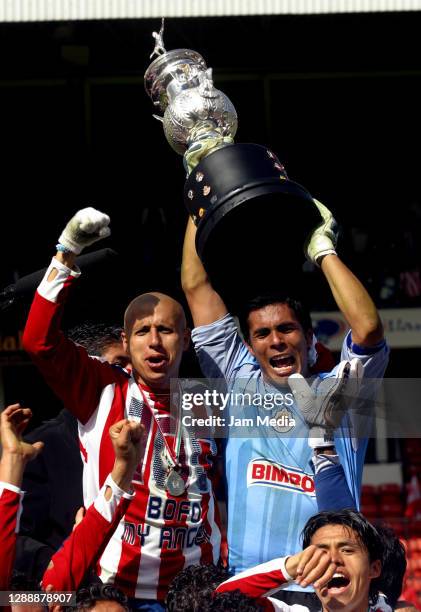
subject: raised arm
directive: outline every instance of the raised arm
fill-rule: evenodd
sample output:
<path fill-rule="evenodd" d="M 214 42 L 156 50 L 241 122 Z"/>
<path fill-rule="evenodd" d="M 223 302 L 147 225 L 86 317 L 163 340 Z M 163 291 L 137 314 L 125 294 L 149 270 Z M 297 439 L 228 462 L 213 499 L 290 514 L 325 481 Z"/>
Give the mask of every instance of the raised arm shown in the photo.
<path fill-rule="evenodd" d="M 195 245 L 196 227 L 189 216 L 185 236 L 181 272 L 181 282 L 193 319 L 195 327 L 209 324 L 223 317 L 227 312 L 227 308 L 219 295 L 213 288 L 202 263 L 197 254 Z"/>
<path fill-rule="evenodd" d="M 294 581 L 304 587 L 314 583 L 316 587 L 322 587 L 328 583 L 336 571 L 336 566 L 332 561 L 330 553 L 315 546 L 311 545 L 297 554 L 272 560 L 239 573 L 220 584 L 216 589 L 215 593 L 222 593 L 238 589 L 243 593 L 255 599 L 266 597 L 286 584 Z"/>
<path fill-rule="evenodd" d="M 31 444 L 22 441 L 22 433 L 32 415 L 30 409 L 20 407 L 18 403 L 4 409 L 1 415 L 0 431 L 2 452 L 0 463 L 0 591 L 5 590 L 9 587 L 9 583 L 12 572 L 15 555 L 16 534 L 18 529 L 18 514 L 23 494 L 20 488 L 23 474 L 26 464 L 38 455 L 44 445 L 41 441 Z"/>
<path fill-rule="evenodd" d="M 321 262 L 321 269 L 328 282 L 334 298 L 340 310 L 351 328 L 353 342 L 360 346 L 369 348 L 378 344 L 383 338 L 383 327 L 375 305 L 367 291 L 362 284 L 342 261 L 336 255 L 326 255 Z"/>
<path fill-rule="evenodd" d="M 340 259 L 335 252 L 336 238 L 336 223 L 330 211 L 322 204 L 315 199 L 315 203 L 321 214 L 323 219 L 322 223 L 315 229 L 306 246 L 306 254 L 308 259 L 320 267 L 329 285 L 337 305 L 351 328 L 353 344 L 369 348 L 375 346 L 383 339 L 383 327 L 375 305 L 363 285 Z"/>
<path fill-rule="evenodd" d="M 75 268 L 75 257 L 85 247 L 109 234 L 109 217 L 91 207 L 78 212 L 66 226 L 59 239 L 58 250 L 36 292 L 25 327 L 23 338 L 24 349 L 28 352 L 52 389 L 74 415 L 82 422 L 86 422 L 95 410 L 104 387 L 114 382 L 116 374 L 108 366 L 95 359 L 91 359 L 83 348 L 76 345 L 65 337 L 60 328 L 64 305 L 70 288 L 81 273 Z"/>
<path fill-rule="evenodd" d="M 134 495 L 130 488 L 134 472 L 140 460 L 142 449 L 143 426 L 137 423 L 123 419 L 111 427 L 109 432 L 115 453 L 115 463 L 112 471 L 106 480 L 94 503 L 88 510 L 84 518 L 77 524 L 69 538 L 65 542 L 62 548 L 53 556 L 49 566 L 44 574 L 42 582 L 44 588 L 51 590 L 73 590 L 78 588 L 89 568 L 93 567 L 103 552 Z"/>

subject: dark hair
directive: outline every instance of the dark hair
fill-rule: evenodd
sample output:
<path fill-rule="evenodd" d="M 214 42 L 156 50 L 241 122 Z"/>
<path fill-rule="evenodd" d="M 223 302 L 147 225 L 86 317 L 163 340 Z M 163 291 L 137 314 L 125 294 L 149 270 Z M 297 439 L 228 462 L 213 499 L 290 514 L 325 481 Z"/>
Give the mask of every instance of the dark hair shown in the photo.
<path fill-rule="evenodd" d="M 241 612 L 263 612 L 264 608 L 254 599 L 244 594 L 238 589 L 223 593 L 217 593 L 210 603 L 209 607 L 205 608 L 206 612 L 210 611 L 215 612 L 229 611 L 230 612 L 234 610 Z"/>
<path fill-rule="evenodd" d="M 212 600 L 214 591 L 219 584 L 229 578 L 228 570 L 211 565 L 200 565 L 196 566 L 189 566 L 176 575 L 170 584 L 166 600 L 166 609 L 170 612 L 189 612 L 198 611 L 203 612 Z"/>
<path fill-rule="evenodd" d="M 393 530 L 385 525 L 379 525 L 377 530 L 382 540 L 383 546 L 382 571 L 380 582 L 380 591 L 386 595 L 388 604 L 394 609 L 399 598 L 402 592 L 404 575 L 405 575 L 407 565 L 405 548 L 396 535 Z"/>
<path fill-rule="evenodd" d="M 268 295 L 258 296 L 245 303 L 242 307 L 238 315 L 241 331 L 247 343 L 250 340 L 248 319 L 251 312 L 252 312 L 273 304 L 285 304 L 290 307 L 305 332 L 312 329 L 312 323 L 310 314 L 307 308 L 298 300 L 282 294 L 270 294 Z"/>
<path fill-rule="evenodd" d="M 126 595 L 118 588 L 112 585 L 106 584 L 99 584 L 95 583 L 78 590 L 76 596 L 76 607 L 73 609 L 80 610 L 89 610 L 93 608 L 98 601 L 113 601 L 119 603 L 128 612 L 129 612 L 128 599 Z"/>
<path fill-rule="evenodd" d="M 68 331 L 67 336 L 74 342 L 84 347 L 90 355 L 100 357 L 106 351 L 108 347 L 122 341 L 121 337 L 122 327 L 117 325 L 107 325 L 102 323 L 86 322 L 75 327 Z"/>
<path fill-rule="evenodd" d="M 360 542 L 368 552 L 370 563 L 378 560 L 382 561 L 383 557 L 384 547 L 382 538 L 374 526 L 360 513 L 356 511 L 348 509 L 338 511 L 327 511 L 319 513 L 308 520 L 302 532 L 303 548 L 305 548 L 311 544 L 311 540 L 316 531 L 323 527 L 331 525 L 340 525 L 353 531 L 357 536 Z M 370 605 L 375 605 L 377 601 L 379 591 L 381 588 L 381 576 L 372 580 L 370 584 L 369 595 L 369 601 Z"/>

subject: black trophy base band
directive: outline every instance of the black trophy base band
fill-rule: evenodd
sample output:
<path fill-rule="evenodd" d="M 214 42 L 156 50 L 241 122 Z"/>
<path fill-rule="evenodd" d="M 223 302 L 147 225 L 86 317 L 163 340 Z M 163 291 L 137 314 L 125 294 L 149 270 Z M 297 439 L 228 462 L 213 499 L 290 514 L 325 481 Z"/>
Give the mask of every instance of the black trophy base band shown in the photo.
<path fill-rule="evenodd" d="M 300 293 L 302 282 L 303 246 L 311 230 L 321 222 L 321 217 L 309 192 L 299 184 L 289 180 L 283 167 L 273 152 L 263 146 L 254 144 L 235 144 L 220 149 L 208 155 L 191 173 L 185 185 L 184 195 L 185 203 L 197 226 L 196 248 L 206 268 L 214 287 L 222 297 L 232 312 L 238 311 L 244 301 L 260 294 L 283 291 L 292 294 Z"/>

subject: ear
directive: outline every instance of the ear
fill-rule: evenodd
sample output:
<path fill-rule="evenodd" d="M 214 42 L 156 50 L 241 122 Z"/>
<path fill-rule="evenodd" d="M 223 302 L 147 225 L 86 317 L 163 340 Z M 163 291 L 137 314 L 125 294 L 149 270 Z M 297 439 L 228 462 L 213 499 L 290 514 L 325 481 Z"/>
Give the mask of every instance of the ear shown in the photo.
<path fill-rule="evenodd" d="M 382 567 L 381 561 L 378 559 L 370 564 L 369 578 L 373 579 L 379 577 L 381 573 Z"/>
<path fill-rule="evenodd" d="M 121 337 L 123 345 L 124 350 L 128 355 L 129 353 L 129 344 L 127 335 L 125 331 L 122 331 L 121 333 Z"/>
<path fill-rule="evenodd" d="M 245 341 L 244 342 L 246 346 L 246 347 L 252 356 L 255 357 L 255 353 L 252 347 L 252 345 Z"/>
<path fill-rule="evenodd" d="M 188 328 L 187 327 L 184 331 L 183 344 L 183 352 L 187 351 L 189 347 L 190 343 L 191 335 L 191 330 Z"/>

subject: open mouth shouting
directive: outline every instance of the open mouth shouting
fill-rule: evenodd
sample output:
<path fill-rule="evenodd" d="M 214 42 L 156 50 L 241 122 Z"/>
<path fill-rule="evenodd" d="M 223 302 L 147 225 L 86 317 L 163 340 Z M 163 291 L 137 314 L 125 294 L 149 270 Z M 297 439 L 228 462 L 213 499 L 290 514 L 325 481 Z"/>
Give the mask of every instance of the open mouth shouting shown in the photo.
<path fill-rule="evenodd" d="M 275 371 L 278 376 L 286 377 L 294 373 L 295 369 L 296 360 L 293 355 L 288 354 L 286 355 L 276 355 L 270 358 L 269 362 L 272 367 Z"/>
<path fill-rule="evenodd" d="M 168 358 L 166 355 L 160 354 L 155 354 L 157 355 L 153 355 L 146 358 L 145 359 L 150 369 L 154 371 L 159 372 L 166 368 L 166 367 L 168 363 Z"/>
<path fill-rule="evenodd" d="M 328 591 L 329 595 L 335 596 L 344 593 L 350 585 L 350 579 L 346 575 L 341 572 L 336 572 L 332 578 L 325 587 Z"/>

